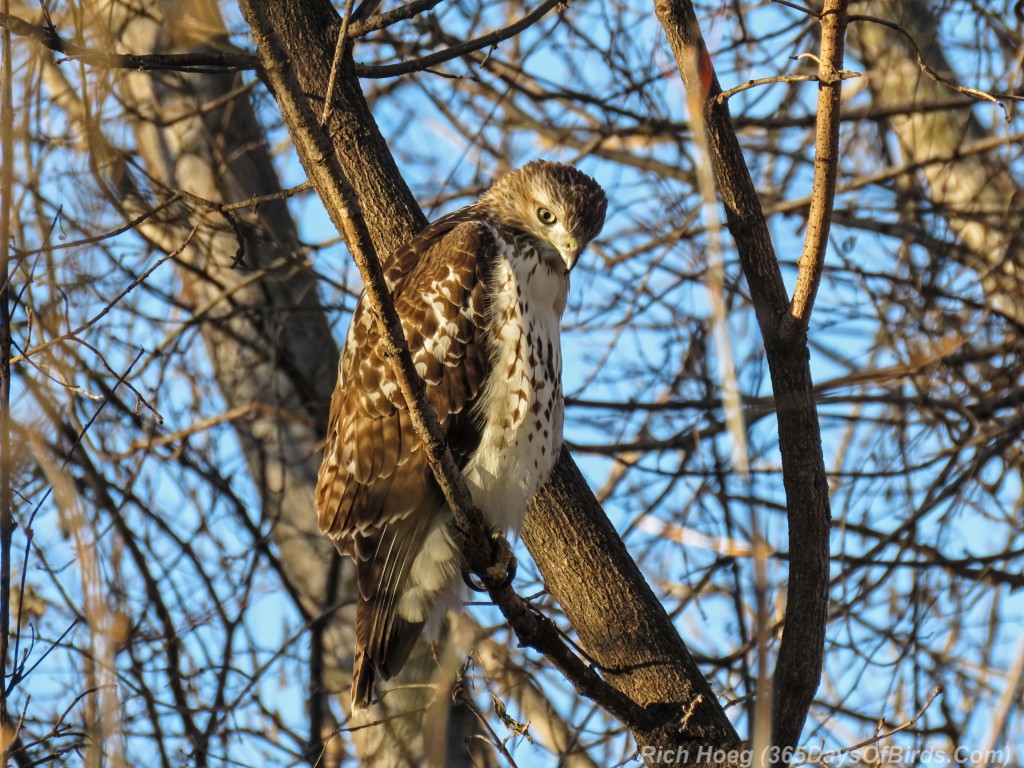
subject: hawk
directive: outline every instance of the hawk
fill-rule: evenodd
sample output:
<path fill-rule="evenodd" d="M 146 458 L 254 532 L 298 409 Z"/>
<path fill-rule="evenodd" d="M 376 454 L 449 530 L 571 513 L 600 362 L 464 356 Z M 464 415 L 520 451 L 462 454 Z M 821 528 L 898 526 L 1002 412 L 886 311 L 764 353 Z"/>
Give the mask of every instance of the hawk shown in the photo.
<path fill-rule="evenodd" d="M 521 523 L 530 497 L 547 479 L 561 448 L 563 420 L 561 377 L 560 321 L 566 303 L 570 272 L 586 244 L 602 229 L 607 205 L 604 191 L 593 179 L 569 165 L 537 160 L 502 177 L 476 202 L 429 225 L 387 260 L 384 271 L 416 368 L 477 506 L 491 526 L 515 530 Z M 450 525 L 451 515 L 412 424 L 389 361 L 382 356 L 377 328 L 364 292 L 354 311 L 333 393 L 324 459 L 319 473 L 316 500 L 320 530 L 355 561 L 358 587 L 352 706 L 365 709 L 373 699 L 374 681 L 395 676 L 423 632 L 435 639 L 448 609 L 459 605 L 461 560 Z"/>

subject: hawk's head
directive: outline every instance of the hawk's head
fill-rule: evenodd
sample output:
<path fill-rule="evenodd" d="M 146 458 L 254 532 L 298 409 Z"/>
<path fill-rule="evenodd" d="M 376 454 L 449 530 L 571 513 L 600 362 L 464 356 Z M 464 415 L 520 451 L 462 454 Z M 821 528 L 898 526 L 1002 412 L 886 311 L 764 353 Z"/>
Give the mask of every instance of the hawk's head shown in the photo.
<path fill-rule="evenodd" d="M 530 233 L 552 246 L 551 256 L 560 258 L 567 272 L 573 268 L 580 253 L 587 243 L 599 233 L 603 225 L 607 206 L 605 193 L 595 180 L 570 165 L 546 161 L 533 161 L 499 179 L 482 197 L 480 202 L 502 223 Z"/>

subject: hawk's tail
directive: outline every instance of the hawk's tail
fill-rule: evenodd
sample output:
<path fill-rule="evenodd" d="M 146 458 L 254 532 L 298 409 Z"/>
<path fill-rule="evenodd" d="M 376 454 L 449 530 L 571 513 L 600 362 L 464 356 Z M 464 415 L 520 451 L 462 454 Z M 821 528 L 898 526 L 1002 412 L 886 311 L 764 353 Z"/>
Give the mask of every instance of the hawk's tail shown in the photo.
<path fill-rule="evenodd" d="M 402 669 L 423 630 L 424 623 L 411 623 L 395 616 L 387 636 L 374 642 L 368 638 L 358 637 L 353 669 L 352 700 L 353 709 L 366 709 L 374 699 L 374 685 L 377 678 L 387 680 Z M 360 610 L 372 610 L 371 606 L 361 603 L 357 608 L 357 615 Z M 366 625 L 359 622 L 357 617 L 357 627 Z"/>

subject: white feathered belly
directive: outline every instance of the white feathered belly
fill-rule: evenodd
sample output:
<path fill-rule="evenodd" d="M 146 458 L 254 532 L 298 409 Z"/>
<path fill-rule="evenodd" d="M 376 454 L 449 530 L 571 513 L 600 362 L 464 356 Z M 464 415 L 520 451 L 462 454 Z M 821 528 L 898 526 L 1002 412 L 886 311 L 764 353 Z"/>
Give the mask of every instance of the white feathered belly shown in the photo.
<path fill-rule="evenodd" d="M 476 504 L 490 524 L 506 529 L 519 529 L 530 498 L 550 474 L 562 445 L 563 405 L 561 388 L 560 315 L 545 302 L 525 302 L 519 306 L 502 307 L 499 299 L 496 315 L 500 323 L 492 354 L 493 368 L 476 406 L 483 428 L 479 446 L 463 471 Z"/>
<path fill-rule="evenodd" d="M 505 386 L 495 386 L 494 399 L 503 409 L 487 424 L 478 450 L 465 469 L 465 477 L 475 502 L 491 525 L 514 530 L 520 528 L 530 498 L 550 474 L 561 446 L 563 414 L 560 395 L 542 390 L 537 392 L 529 406 L 518 405 L 528 399 L 520 396 L 521 389 Z M 509 424 L 503 417 L 517 413 L 517 407 L 524 409 L 520 422 Z M 535 402 L 539 413 L 532 407 Z"/>

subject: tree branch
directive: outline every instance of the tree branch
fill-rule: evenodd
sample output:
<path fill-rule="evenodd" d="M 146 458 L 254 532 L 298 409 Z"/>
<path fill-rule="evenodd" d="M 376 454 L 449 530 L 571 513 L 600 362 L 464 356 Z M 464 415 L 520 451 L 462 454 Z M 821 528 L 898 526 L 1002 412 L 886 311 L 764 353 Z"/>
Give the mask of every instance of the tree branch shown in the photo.
<path fill-rule="evenodd" d="M 493 46 L 518 34 L 538 21 L 554 8 L 563 4 L 565 0 L 545 0 L 538 7 L 515 23 L 452 47 L 408 61 L 399 62 L 387 65 L 355 65 L 355 75 L 365 78 L 387 78 L 424 70 L 487 47 Z"/>
<path fill-rule="evenodd" d="M 0 13 L 0 27 L 16 35 L 30 39 L 53 51 L 90 65 L 114 69 L 129 69 L 146 71 L 167 70 L 200 73 L 211 73 L 254 69 L 257 65 L 257 56 L 245 53 L 216 53 L 212 52 L 177 54 L 114 54 L 89 48 L 62 38 L 53 27 L 40 27 L 6 13 Z"/>
<path fill-rule="evenodd" d="M 785 333 L 805 334 L 807 330 L 813 305 L 821 279 L 827 247 L 838 174 L 840 106 L 845 37 L 847 22 L 847 0 L 827 0 L 819 19 L 821 27 L 821 48 L 819 58 L 818 80 L 819 84 L 814 169 L 811 201 L 803 251 L 798 262 L 798 275 L 787 323 L 791 326 Z"/>
<path fill-rule="evenodd" d="M 14 132 L 12 43 L 10 30 L 4 29 L 0 42 L 0 145 L 0 671 L 0 730 L 4 735 L 17 733 L 10 722 L 8 697 L 18 679 L 16 674 L 8 675 L 7 666 L 9 656 L 12 540 L 15 528 L 12 482 L 14 467 L 11 451 L 11 357 L 12 345 L 10 291 L 10 270 L 12 259 L 11 227 L 14 209 L 14 193 L 13 174 L 14 168 L 13 145 Z M 0 762 L 6 763 L 7 747 L 1 747 Z M 7 0 L 3 0 L 3 12 L 7 11 Z"/>
<path fill-rule="evenodd" d="M 368 18 L 355 21 L 351 24 L 349 31 L 349 38 L 357 38 L 374 31 L 388 27 L 400 21 L 412 18 L 437 6 L 442 0 L 414 0 L 408 4 L 384 13 L 374 15 Z"/>

